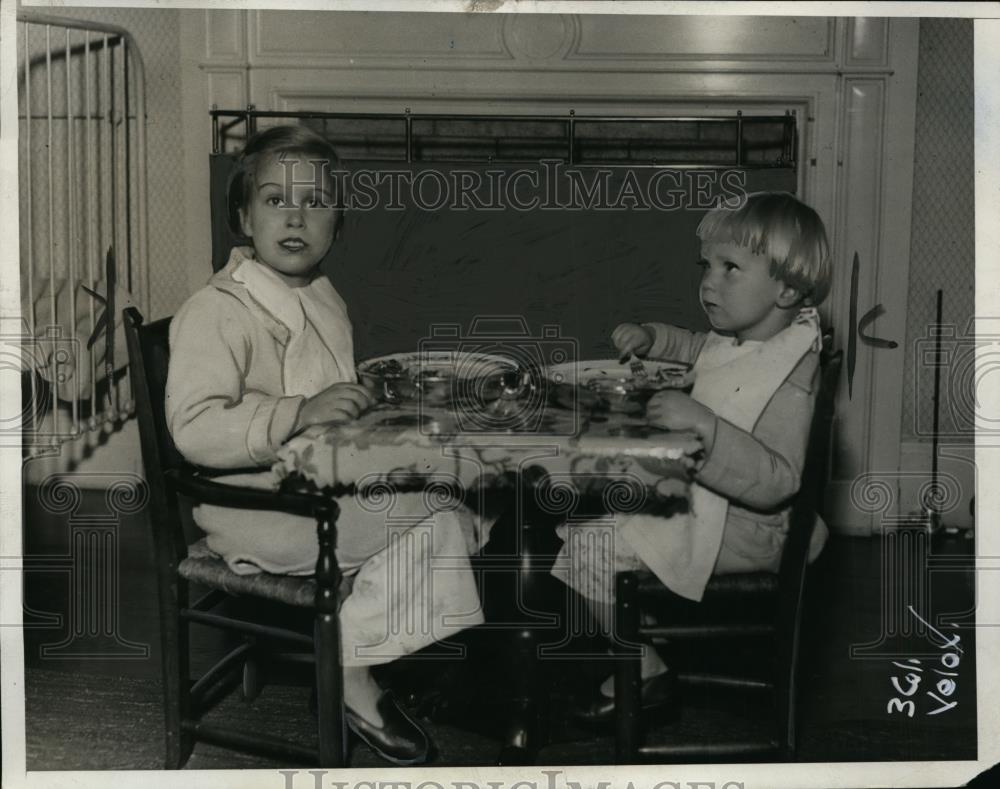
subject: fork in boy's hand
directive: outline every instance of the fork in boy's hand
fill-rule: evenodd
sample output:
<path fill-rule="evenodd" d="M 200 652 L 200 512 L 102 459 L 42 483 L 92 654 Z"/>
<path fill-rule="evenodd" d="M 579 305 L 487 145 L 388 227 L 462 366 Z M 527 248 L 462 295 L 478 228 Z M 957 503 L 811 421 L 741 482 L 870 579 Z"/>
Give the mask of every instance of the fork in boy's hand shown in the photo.
<path fill-rule="evenodd" d="M 632 360 L 629 366 L 630 371 L 640 385 L 645 385 L 648 381 L 648 373 L 642 361 L 636 357 L 631 352 L 621 356 L 620 363 L 624 364 L 631 355 Z"/>

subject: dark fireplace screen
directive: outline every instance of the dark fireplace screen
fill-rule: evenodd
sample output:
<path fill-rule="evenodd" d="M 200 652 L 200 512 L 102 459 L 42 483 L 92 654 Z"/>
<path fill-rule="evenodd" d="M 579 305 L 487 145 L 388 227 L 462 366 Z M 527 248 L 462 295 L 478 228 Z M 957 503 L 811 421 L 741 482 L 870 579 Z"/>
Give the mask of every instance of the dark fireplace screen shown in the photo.
<path fill-rule="evenodd" d="M 321 266 L 348 304 L 354 328 L 357 359 L 417 348 L 421 340 L 435 335 L 479 330 L 548 333 L 575 342 L 579 358 L 611 357 L 610 331 L 621 321 L 665 321 L 695 329 L 708 327 L 697 300 L 699 243 L 694 231 L 706 210 L 720 201 L 734 202 L 744 191 L 797 189 L 794 157 L 788 157 L 787 124 L 774 124 L 771 143 L 762 131 L 739 142 L 738 162 L 731 159 L 731 141 L 697 141 L 689 123 L 686 154 L 672 147 L 683 135 L 657 140 L 643 125 L 630 137 L 621 123 L 594 124 L 590 132 L 580 120 L 569 156 L 539 131 L 501 136 L 494 119 L 490 134 L 469 140 L 456 132 L 434 139 L 416 134 L 414 118 L 409 141 L 343 135 L 348 208 L 341 234 Z M 212 157 L 213 268 L 221 268 L 235 239 L 226 228 L 225 191 L 233 155 L 219 152 Z M 338 137 L 323 123 L 312 122 L 338 146 Z M 672 152 L 671 164 L 660 162 Z"/>

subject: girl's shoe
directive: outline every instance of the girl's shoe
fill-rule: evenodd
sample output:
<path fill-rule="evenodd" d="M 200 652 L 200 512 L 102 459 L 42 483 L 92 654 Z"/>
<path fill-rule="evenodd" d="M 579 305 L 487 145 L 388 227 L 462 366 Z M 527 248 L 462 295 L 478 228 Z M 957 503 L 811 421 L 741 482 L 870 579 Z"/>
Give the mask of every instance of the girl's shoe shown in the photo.
<path fill-rule="evenodd" d="M 674 672 L 669 669 L 664 672 L 643 680 L 641 684 L 641 711 L 647 711 L 675 705 L 676 699 L 677 680 Z M 598 684 L 589 698 L 576 701 L 571 710 L 575 718 L 582 722 L 590 724 L 608 724 L 615 720 L 615 700 L 601 692 L 601 688 Z"/>
<path fill-rule="evenodd" d="M 376 707 L 384 723 L 377 727 L 346 706 L 345 711 L 347 724 L 351 731 L 383 758 L 395 764 L 403 766 L 425 763 L 429 757 L 431 744 L 428 734 L 397 703 L 391 691 L 384 691 L 378 701 Z"/>

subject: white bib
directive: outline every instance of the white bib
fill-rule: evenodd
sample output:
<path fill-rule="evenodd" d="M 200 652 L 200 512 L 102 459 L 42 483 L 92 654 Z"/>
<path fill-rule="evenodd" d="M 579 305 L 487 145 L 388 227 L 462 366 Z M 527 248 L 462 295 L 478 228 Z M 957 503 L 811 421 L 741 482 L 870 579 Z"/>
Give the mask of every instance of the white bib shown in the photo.
<path fill-rule="evenodd" d="M 232 278 L 245 286 L 252 297 L 290 331 L 282 362 L 282 379 L 284 394 L 313 396 L 336 382 L 356 382 L 353 349 L 353 335 L 345 304 L 328 279 L 321 275 L 306 286 L 291 288 L 266 266 L 253 259 L 246 258 L 232 274 Z"/>
<path fill-rule="evenodd" d="M 767 341 L 750 341 L 739 344 L 733 339 L 711 332 L 694 366 L 695 384 L 690 397 L 711 409 L 719 417 L 748 432 L 752 431 L 761 414 L 777 390 L 811 348 L 818 349 L 821 339 L 818 315 L 814 308 L 802 310 L 792 324 Z M 729 503 L 727 499 L 694 482 L 691 486 L 691 516 L 666 523 L 662 518 L 640 514 L 623 517 L 619 531 L 652 572 L 678 595 L 699 601 L 715 565 L 722 542 Z"/>

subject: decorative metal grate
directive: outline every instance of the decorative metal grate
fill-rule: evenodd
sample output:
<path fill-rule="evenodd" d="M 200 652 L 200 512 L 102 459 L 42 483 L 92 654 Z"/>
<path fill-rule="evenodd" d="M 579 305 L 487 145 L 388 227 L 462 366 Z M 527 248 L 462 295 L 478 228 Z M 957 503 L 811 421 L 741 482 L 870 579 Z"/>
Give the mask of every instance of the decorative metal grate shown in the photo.
<path fill-rule="evenodd" d="M 792 168 L 796 166 L 796 115 L 759 116 L 649 117 L 521 116 L 329 113 L 261 111 L 251 107 L 241 110 L 212 109 L 214 152 L 221 153 L 237 151 L 260 124 L 298 121 L 337 142 L 338 152 L 344 160 L 416 162 L 516 164 L 557 158 L 571 165 L 694 167 Z"/>

